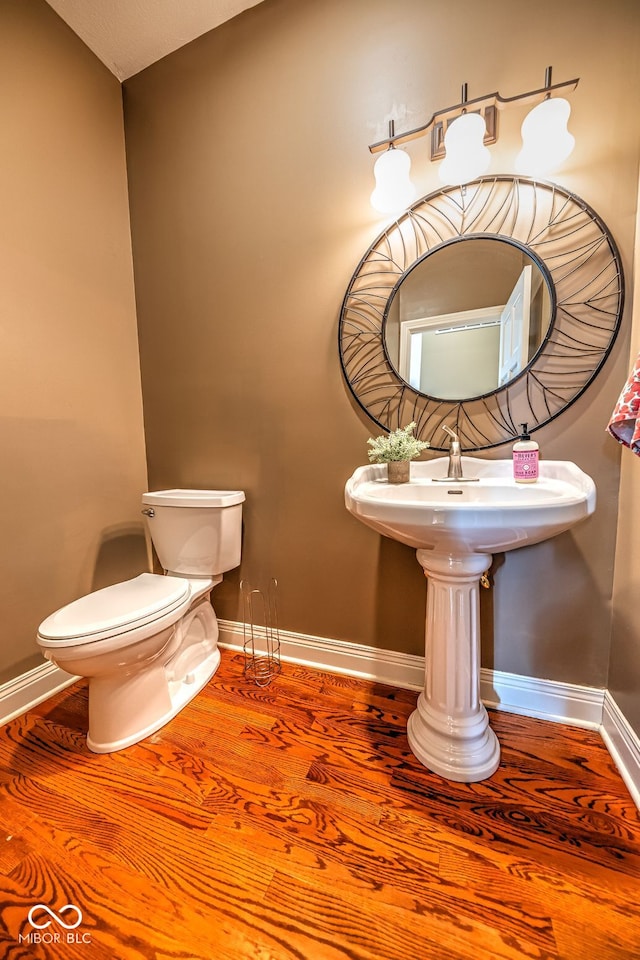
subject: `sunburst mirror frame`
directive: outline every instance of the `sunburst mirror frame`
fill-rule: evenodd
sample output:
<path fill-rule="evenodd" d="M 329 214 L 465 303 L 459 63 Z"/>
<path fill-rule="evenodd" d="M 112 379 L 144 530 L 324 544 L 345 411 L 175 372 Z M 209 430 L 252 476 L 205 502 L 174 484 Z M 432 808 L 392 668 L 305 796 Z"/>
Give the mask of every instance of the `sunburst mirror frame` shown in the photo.
<path fill-rule="evenodd" d="M 446 423 L 458 433 L 464 450 L 485 450 L 514 440 L 525 421 L 532 432 L 554 419 L 580 397 L 598 373 L 611 350 L 620 327 L 624 300 L 624 279 L 620 255 L 608 228 L 594 210 L 579 197 L 552 183 L 508 176 L 484 177 L 464 186 L 441 189 L 418 201 L 378 236 L 359 263 L 344 297 L 339 324 L 340 359 L 345 379 L 358 404 L 375 423 L 388 432 L 415 420 L 417 436 L 437 450 L 444 450 L 442 426 Z M 540 265 L 550 287 L 552 316 L 545 339 L 525 369 L 509 383 L 485 395 L 461 400 L 442 400 L 417 391 L 401 378 L 390 359 L 385 342 L 385 329 L 389 306 L 402 281 L 415 266 L 443 246 L 476 237 L 500 239 L 521 247 Z"/>

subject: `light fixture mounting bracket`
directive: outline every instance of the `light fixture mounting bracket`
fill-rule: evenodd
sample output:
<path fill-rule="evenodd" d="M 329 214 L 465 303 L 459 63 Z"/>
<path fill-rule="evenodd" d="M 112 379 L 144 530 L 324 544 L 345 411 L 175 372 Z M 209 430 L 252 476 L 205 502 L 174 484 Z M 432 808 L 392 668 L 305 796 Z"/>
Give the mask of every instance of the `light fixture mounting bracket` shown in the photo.
<path fill-rule="evenodd" d="M 430 157 L 432 161 L 443 159 L 445 154 L 444 138 L 449 125 L 458 115 L 436 120 L 431 128 L 431 140 Z M 466 111 L 480 113 L 485 122 L 486 132 L 482 142 L 486 145 L 495 143 L 497 139 L 498 120 L 496 104 L 488 104 L 476 110 Z"/>

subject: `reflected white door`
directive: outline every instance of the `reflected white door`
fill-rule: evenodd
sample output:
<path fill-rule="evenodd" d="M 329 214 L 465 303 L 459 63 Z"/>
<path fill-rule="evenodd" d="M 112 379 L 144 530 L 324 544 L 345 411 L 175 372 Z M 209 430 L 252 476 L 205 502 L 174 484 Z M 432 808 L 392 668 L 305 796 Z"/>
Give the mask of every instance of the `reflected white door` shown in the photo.
<path fill-rule="evenodd" d="M 422 385 L 421 381 L 422 375 L 422 360 L 423 330 L 410 334 L 410 349 L 409 376 L 408 381 L 411 386 L 418 391 L 422 391 Z"/>
<path fill-rule="evenodd" d="M 502 386 L 514 378 L 528 364 L 528 348 L 530 317 L 532 266 L 527 264 L 523 270 L 505 306 L 500 319 L 500 343 L 498 377 L 498 385 Z"/>

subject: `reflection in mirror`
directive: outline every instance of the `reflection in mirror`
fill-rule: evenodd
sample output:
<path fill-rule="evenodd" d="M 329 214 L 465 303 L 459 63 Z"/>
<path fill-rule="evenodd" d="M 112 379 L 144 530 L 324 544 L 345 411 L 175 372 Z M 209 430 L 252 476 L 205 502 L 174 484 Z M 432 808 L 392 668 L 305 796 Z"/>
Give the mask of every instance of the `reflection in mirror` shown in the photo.
<path fill-rule="evenodd" d="M 464 242 L 452 242 L 440 247 L 417 262 L 401 281 L 388 307 L 384 331 L 385 347 L 392 365 L 400 377 L 421 393 L 438 399 L 461 400 L 484 396 L 509 383 L 526 368 L 538 351 L 548 331 L 552 312 L 549 280 L 541 266 L 518 244 L 494 238 L 467 237 Z"/>

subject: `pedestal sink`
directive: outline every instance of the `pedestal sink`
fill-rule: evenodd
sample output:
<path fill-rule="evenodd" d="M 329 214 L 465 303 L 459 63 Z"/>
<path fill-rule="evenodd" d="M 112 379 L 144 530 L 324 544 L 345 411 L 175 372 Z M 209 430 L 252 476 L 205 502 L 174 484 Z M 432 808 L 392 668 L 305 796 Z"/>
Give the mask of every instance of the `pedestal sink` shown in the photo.
<path fill-rule="evenodd" d="M 561 533 L 595 511 L 595 483 L 571 461 L 541 461 L 539 481 L 520 485 L 512 479 L 512 460 L 489 460 L 464 456 L 461 461 L 465 478 L 478 478 L 476 482 L 446 481 L 448 457 L 412 463 L 410 483 L 388 484 L 385 465 L 376 464 L 357 468 L 345 487 L 345 505 L 354 516 L 377 532 L 415 548 L 428 581 L 425 647 L 425 686 L 408 723 L 408 740 L 413 753 L 426 767 L 450 780 L 470 783 L 491 777 L 499 765 L 500 747 L 480 698 L 479 580 L 492 563 L 492 554 L 539 542 Z"/>

